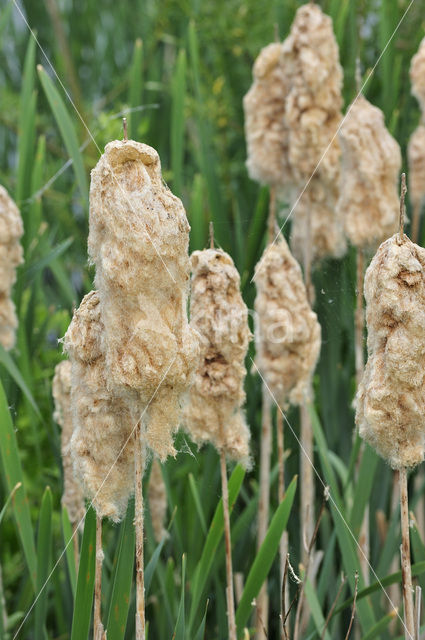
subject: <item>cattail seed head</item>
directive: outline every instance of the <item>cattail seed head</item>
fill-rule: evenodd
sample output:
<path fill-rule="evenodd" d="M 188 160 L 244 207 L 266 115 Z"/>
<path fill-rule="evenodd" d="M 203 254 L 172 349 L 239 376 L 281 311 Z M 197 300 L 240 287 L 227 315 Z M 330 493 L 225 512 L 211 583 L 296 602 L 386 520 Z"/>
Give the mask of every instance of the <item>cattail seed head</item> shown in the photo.
<path fill-rule="evenodd" d="M 411 61 L 410 72 L 410 76 L 412 87 L 412 92 L 419 102 L 422 111 L 425 115 L 425 38 L 423 38 L 421 42 L 417 53 L 413 57 Z"/>
<path fill-rule="evenodd" d="M 423 461 L 425 446 L 425 250 L 413 243 L 404 235 L 402 240 L 398 233 L 381 244 L 366 273 L 365 280 L 366 315 L 368 331 L 368 360 L 357 395 L 357 405 L 356 422 L 361 436 L 395 469 L 412 467 Z"/>
<path fill-rule="evenodd" d="M 99 516 L 111 518 L 115 522 L 121 520 L 126 510 L 128 499 L 133 491 L 134 475 L 134 439 L 131 435 L 139 417 L 139 410 L 136 393 L 124 399 L 108 390 L 107 385 L 108 372 L 102 346 L 105 330 L 101 317 L 99 295 L 95 290 L 85 296 L 75 313 L 64 339 L 64 347 L 69 356 L 72 367 L 71 376 L 71 396 L 74 429 L 71 441 L 71 449 L 74 465 L 74 472 L 81 481 L 86 497 L 91 500 Z"/>
<path fill-rule="evenodd" d="M 184 410 L 184 423 L 195 442 L 201 445 L 206 442 L 210 442 L 220 451 L 224 451 L 229 458 L 248 464 L 249 460 L 249 444 L 250 434 L 241 408 L 245 399 L 243 385 L 246 372 L 244 361 L 251 336 L 248 325 L 248 311 L 240 293 L 240 278 L 230 256 L 220 249 L 208 249 L 203 251 L 196 251 L 191 255 L 192 273 L 192 291 L 190 308 L 191 326 L 200 334 L 201 357 L 194 384 L 189 393 L 188 402 Z"/>
<path fill-rule="evenodd" d="M 52 392 L 55 406 L 55 410 L 53 416 L 55 420 L 61 427 L 61 447 L 64 481 L 64 489 L 62 499 L 62 504 L 66 507 L 70 522 L 76 524 L 80 522 L 84 516 L 85 511 L 83 491 L 81 485 L 74 474 L 73 465 L 71 454 L 71 439 L 73 431 L 73 423 L 71 401 L 71 370 L 72 366 L 70 361 L 66 360 L 61 362 L 56 366 L 52 387 Z"/>
<path fill-rule="evenodd" d="M 290 87 L 285 104 L 284 117 L 288 133 L 288 148 L 289 160 L 294 179 L 294 187 L 292 191 L 293 225 L 291 236 L 291 248 L 300 260 L 304 252 L 302 247 L 306 241 L 307 216 L 309 221 L 313 260 L 329 256 L 340 257 L 346 252 L 346 246 L 342 221 L 335 211 L 338 192 L 340 149 L 336 134 L 342 118 L 342 70 L 339 60 L 339 51 L 333 31 L 331 19 L 316 4 L 308 3 L 298 9 L 289 34 L 282 46 L 282 62 Z M 300 201 L 296 200 L 304 189 Z"/>
<path fill-rule="evenodd" d="M 22 248 L 19 241 L 23 233 L 23 227 L 20 212 L 4 187 L 0 186 L 0 343 L 7 350 L 12 348 L 15 342 L 15 332 L 17 325 L 15 309 L 11 296 L 12 287 L 16 280 L 16 267 L 23 262 Z"/>
<path fill-rule="evenodd" d="M 151 473 L 150 473 L 148 489 L 148 502 L 155 539 L 159 543 L 168 533 L 164 527 L 164 523 L 167 510 L 167 498 L 166 489 L 162 474 L 160 462 L 155 458 L 152 463 Z"/>
<path fill-rule="evenodd" d="M 197 337 L 188 325 L 186 310 L 189 276 L 188 240 L 189 226 L 182 203 L 165 185 L 162 178 L 159 156 L 155 150 L 147 145 L 128 140 L 112 142 L 106 146 L 105 152 L 92 172 L 90 195 L 90 212 L 89 253 L 96 266 L 95 284 L 98 289 L 104 333 L 102 340 L 108 374 L 106 382 L 109 392 L 125 397 L 129 393 L 136 392 L 142 406 L 146 407 L 147 443 L 163 461 L 169 454 L 175 454 L 172 435 L 179 423 L 179 399 L 189 386 L 200 353 Z"/>
<path fill-rule="evenodd" d="M 307 295 L 300 267 L 291 254 L 285 240 L 282 236 L 279 241 L 267 247 L 261 261 L 256 277 L 257 295 L 255 300 L 256 322 L 255 340 L 256 346 L 256 364 L 278 403 L 282 405 L 302 403 L 306 396 L 320 351 L 321 331 L 316 315 L 311 309 L 307 299 Z"/>
<path fill-rule="evenodd" d="M 282 43 L 272 43 L 262 49 L 254 64 L 253 72 L 254 82 L 243 101 L 245 116 L 245 130 L 248 156 L 247 163 L 248 172 L 251 178 L 261 183 L 282 187 L 290 181 L 291 172 L 287 156 L 287 130 L 284 120 L 285 101 L 288 90 L 288 85 L 281 59 L 282 53 Z"/>
<path fill-rule="evenodd" d="M 337 204 L 338 215 L 344 220 L 345 231 L 350 242 L 359 249 L 374 248 L 396 231 L 399 217 L 398 178 L 401 166 L 401 154 L 399 145 L 386 128 L 382 111 L 368 102 L 362 95 L 351 106 L 348 116 L 343 123 L 339 132 L 339 137 L 342 150 L 342 164 L 340 197 Z"/>

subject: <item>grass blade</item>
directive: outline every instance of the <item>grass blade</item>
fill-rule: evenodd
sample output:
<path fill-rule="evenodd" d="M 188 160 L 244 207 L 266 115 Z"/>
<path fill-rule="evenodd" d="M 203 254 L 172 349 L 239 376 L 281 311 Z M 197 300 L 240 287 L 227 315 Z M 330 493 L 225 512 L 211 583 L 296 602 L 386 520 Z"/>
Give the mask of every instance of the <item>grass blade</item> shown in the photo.
<path fill-rule="evenodd" d="M 14 380 L 25 396 L 31 405 L 35 412 L 37 416 L 40 420 L 42 419 L 40 411 L 23 377 L 18 368 L 9 354 L 0 343 L 0 364 L 3 365 L 9 374 Z"/>
<path fill-rule="evenodd" d="M 183 554 L 182 559 L 182 568 L 181 591 L 181 595 L 179 607 L 177 620 L 173 636 L 173 640 L 186 640 L 185 621 L 185 599 L 186 577 L 186 556 L 187 555 Z"/>
<path fill-rule="evenodd" d="M 150 588 L 152 579 L 163 547 L 166 539 L 165 536 L 158 545 L 155 550 L 150 560 L 145 569 L 145 590 L 146 594 L 148 593 Z"/>
<path fill-rule="evenodd" d="M 18 129 L 19 133 L 18 138 L 18 162 L 17 177 L 16 198 L 19 203 L 30 194 L 35 136 L 35 126 L 36 96 L 34 91 L 35 73 L 35 60 L 36 42 L 34 38 L 30 35 L 28 42 L 24 65 L 20 98 Z"/>
<path fill-rule="evenodd" d="M 287 490 L 284 498 L 275 513 L 272 519 L 264 540 L 257 554 L 249 572 L 243 592 L 238 606 L 236 612 L 236 623 L 239 634 L 242 634 L 243 629 L 252 611 L 252 601 L 258 594 L 268 574 L 279 547 L 282 534 L 286 527 L 295 495 L 297 483 L 297 477 L 294 477 Z"/>
<path fill-rule="evenodd" d="M 71 634 L 71 640 L 87 640 L 89 634 L 91 618 L 94 587 L 96 544 L 96 517 L 95 512 L 91 506 L 86 513 L 80 557 L 76 594 Z"/>
<path fill-rule="evenodd" d="M 198 490 L 194 477 L 192 473 L 189 473 L 189 484 L 194 501 L 195 505 L 196 511 L 198 515 L 202 530 L 203 534 L 206 535 L 207 533 L 207 528 L 204 515 Z"/>
<path fill-rule="evenodd" d="M 37 71 L 43 88 L 60 131 L 66 148 L 69 155 L 72 160 L 78 186 L 83 203 L 83 207 L 87 210 L 88 206 L 88 184 L 82 155 L 80 151 L 76 132 L 71 118 L 59 93 L 54 84 L 42 66 L 38 64 Z"/>
<path fill-rule="evenodd" d="M 218 546 L 223 534 L 224 525 L 222 499 L 220 499 L 214 514 L 203 549 L 201 558 L 195 570 L 191 590 L 192 598 L 189 617 L 189 631 L 192 629 L 197 611 L 200 599 L 211 569 Z M 229 492 L 229 509 L 231 514 L 235 502 L 239 493 L 245 474 L 245 470 L 238 464 L 235 468 L 229 480 L 228 486 Z"/>
<path fill-rule="evenodd" d="M 134 501 L 129 506 L 125 519 L 121 526 L 118 549 L 114 563 L 114 574 L 111 581 L 112 587 L 110 601 L 108 609 L 106 629 L 109 640 L 121 640 L 124 638 L 130 603 L 130 599 L 134 562 L 135 536 L 134 521 Z M 145 583 L 146 594 L 148 590 Z"/>
<path fill-rule="evenodd" d="M 77 578 L 75 560 L 72 537 L 72 529 L 68 514 L 66 507 L 62 507 L 62 528 L 64 543 L 66 550 L 66 558 L 73 597 L 75 601 Z"/>
<path fill-rule="evenodd" d="M 209 601 L 207 601 L 203 618 L 199 628 L 195 636 L 195 640 L 204 640 L 205 636 L 206 617 L 208 608 Z"/>
<path fill-rule="evenodd" d="M 49 574 L 51 558 L 52 532 L 52 496 L 50 488 L 46 487 L 42 500 L 39 519 L 37 543 L 37 593 L 38 595 L 35 606 L 35 628 L 34 632 L 35 640 L 44 640 L 45 636 L 45 626 L 47 610 L 48 593 L 48 589 L 45 585 L 47 578 Z"/>
<path fill-rule="evenodd" d="M 16 522 L 18 535 L 20 539 L 34 589 L 36 585 L 36 553 L 33 530 L 31 520 L 28 502 L 23 483 L 23 476 L 16 438 L 16 436 L 3 387 L 0 381 L 0 454 L 4 473 L 2 474 L 6 482 L 7 491 L 11 492 L 18 483 L 21 483 L 19 488 L 15 492 L 13 499 L 13 510 Z"/>

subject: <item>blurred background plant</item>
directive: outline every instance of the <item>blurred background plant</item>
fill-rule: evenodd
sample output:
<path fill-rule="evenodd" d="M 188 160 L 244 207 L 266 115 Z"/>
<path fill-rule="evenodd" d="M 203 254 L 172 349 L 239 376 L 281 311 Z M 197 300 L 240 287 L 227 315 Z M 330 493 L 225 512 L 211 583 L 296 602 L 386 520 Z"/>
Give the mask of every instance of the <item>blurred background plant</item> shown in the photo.
<path fill-rule="evenodd" d="M 255 289 L 250 277 L 265 245 L 268 192 L 247 177 L 242 98 L 251 84 L 252 63 L 261 48 L 274 39 L 276 30 L 283 40 L 300 3 L 292 0 L 254 1 L 145 0 L 137 3 L 84 0 L 1 1 L 0 23 L 0 182 L 16 200 L 24 221 L 25 263 L 20 267 L 14 293 L 19 323 L 16 349 L 8 354 L 0 348 L 0 372 L 5 395 L 0 394 L 0 442 L 2 450 L 0 506 L 4 506 L 17 482 L 23 482 L 0 517 L 2 587 L 0 636 L 12 637 L 64 547 L 71 528 L 61 507 L 62 478 L 59 429 L 52 417 L 51 382 L 55 365 L 62 357 L 58 339 L 64 335 L 74 307 L 91 288 L 93 272 L 86 259 L 89 175 L 107 141 L 122 137 L 122 116 L 127 114 L 130 137 L 153 146 L 159 151 L 165 179 L 173 191 L 183 199 L 191 226 L 191 250 L 207 246 L 208 222 L 213 220 L 216 243 L 231 254 L 240 273 L 245 301 L 252 310 Z M 314 381 L 317 402 L 314 410 L 315 464 L 354 535 L 358 535 L 366 504 L 371 513 L 371 565 L 383 580 L 399 552 L 398 513 L 391 508 L 392 471 L 368 448 L 355 484 L 354 472 L 358 439 L 353 438 L 354 415 L 351 403 L 355 388 L 353 322 L 355 302 L 355 257 L 353 251 L 343 261 L 326 261 L 314 274 L 319 319 L 322 325 L 323 349 Z M 220 494 L 220 473 L 217 453 L 209 446 L 199 453 L 187 437 L 180 435 L 177 441 L 179 455 L 164 466 L 170 536 L 157 545 L 148 516 L 146 543 L 148 638 L 193 638 L 203 619 L 207 598 L 206 638 L 226 637 L 224 541 L 211 524 Z M 355 60 L 359 56 L 364 78 L 389 43 L 363 93 L 385 113 L 387 127 L 402 147 L 404 162 L 408 138 L 419 121 L 419 107 L 410 93 L 409 64 L 424 34 L 425 0 L 415 0 L 392 40 L 393 33 L 409 4 L 406 0 L 322 0 L 321 8 L 332 16 L 344 71 L 344 99 L 347 106 L 355 95 Z M 357 557 L 354 542 L 333 505 L 323 514 L 316 547 L 325 551 L 314 588 L 305 591 L 312 617 L 304 637 L 321 637 L 325 619 L 335 597 L 341 571 L 350 576 L 351 588 L 345 585 L 340 601 L 347 599 L 341 612 L 337 607 L 324 637 L 343 637 L 348 624 Z M 109 639 L 134 637 L 133 618 L 133 595 L 130 583 L 133 539 L 131 509 L 121 526 L 105 526 L 104 605 Z M 61 559 L 18 638 L 70 638 L 83 638 L 87 631 L 72 624 L 73 613 L 87 598 L 73 571 L 72 552 Z M 257 464 L 246 476 L 236 467 L 230 482 L 230 492 L 236 502 L 232 517 L 235 571 L 247 577 L 255 558 L 255 516 L 258 498 Z M 372 594 L 360 602 L 358 618 L 363 638 L 389 638 L 390 607 L 371 574 Z M 257 463 L 261 428 L 261 383 L 253 371 L 247 378 L 247 416 L 253 436 L 252 453 Z M 270 638 L 278 637 L 279 568 L 276 560 L 270 574 Z M 301 533 L 297 494 L 288 525 L 291 565 L 298 566 Z M 299 468 L 300 447 L 289 429 L 285 429 L 287 487 Z M 412 528 L 413 555 L 425 587 L 425 546 L 418 528 Z M 90 569 L 90 536 L 94 535 L 93 518 L 88 517 L 81 558 Z M 275 452 L 271 476 L 272 516 L 277 507 L 277 469 Z M 236 618 L 240 629 L 249 621 L 244 600 Z M 413 510 L 424 487 L 416 484 L 411 503 Z M 287 417 L 297 434 L 298 413 L 294 410 Z M 56 80 L 47 60 L 53 64 L 69 96 Z M 257 569 L 254 578 L 259 587 L 263 578 Z M 41 45 L 30 35 L 25 19 Z"/>

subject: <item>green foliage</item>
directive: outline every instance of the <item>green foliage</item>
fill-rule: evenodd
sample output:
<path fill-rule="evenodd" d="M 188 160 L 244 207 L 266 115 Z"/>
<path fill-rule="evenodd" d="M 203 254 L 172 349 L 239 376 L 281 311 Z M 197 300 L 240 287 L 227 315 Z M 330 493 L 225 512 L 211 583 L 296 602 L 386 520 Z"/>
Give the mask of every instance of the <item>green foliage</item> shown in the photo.
<path fill-rule="evenodd" d="M 82 538 L 79 532 L 80 564 L 76 573 L 71 524 L 60 502 L 63 484 L 60 448 L 60 432 L 52 417 L 51 382 L 55 365 L 63 358 L 58 340 L 64 335 L 74 307 L 93 284 L 93 271 L 87 264 L 89 174 L 106 142 L 122 136 L 121 116 L 127 114 L 129 135 L 159 150 L 165 179 L 184 203 L 191 226 L 190 250 L 207 246 L 209 220 L 214 222 L 216 242 L 232 254 L 240 272 L 244 298 L 252 309 L 255 291 L 251 278 L 264 246 L 269 194 L 246 176 L 242 100 L 252 81 L 252 63 L 261 47 L 273 40 L 276 23 L 281 38 L 285 37 L 300 0 L 263 2 L 230 0 L 205 3 L 194 0 L 134 3 L 87 2 L 37 3 L 22 0 L 20 7 L 65 86 L 65 93 L 10 0 L 0 12 L 0 181 L 17 200 L 24 220 L 24 264 L 19 269 L 14 295 L 19 321 L 16 349 L 9 353 L 0 348 L 0 524 L 1 528 L 0 637 L 12 638 L 39 595 L 17 638 L 87 638 L 91 633 L 95 548 L 95 515 L 89 509 Z M 325 551 L 314 583 L 306 581 L 305 598 L 311 616 L 305 638 L 319 638 L 343 571 L 348 583 L 330 621 L 325 638 L 345 638 L 353 600 L 355 573 L 360 564 L 356 541 L 364 513 L 369 508 L 372 533 L 370 576 L 360 576 L 356 621 L 362 637 L 388 639 L 401 632 L 401 626 L 387 630 L 393 617 L 381 589 L 400 582 L 400 572 L 393 573 L 392 562 L 399 557 L 399 519 L 392 505 L 393 475 L 368 447 L 353 438 L 352 398 L 354 389 L 353 314 L 355 299 L 355 265 L 352 253 L 340 262 L 326 261 L 314 275 L 318 314 L 322 327 L 323 347 L 315 381 L 315 404 L 311 408 L 315 439 L 314 464 L 331 495 L 320 525 L 315 548 Z M 218 458 L 211 446 L 198 451 L 182 433 L 177 438 L 178 457 L 167 462 L 163 469 L 167 492 L 169 537 L 156 544 L 146 508 L 145 574 L 148 638 L 223 638 L 227 635 L 222 501 Z M 321 7 L 332 16 L 344 71 L 344 98 L 346 107 L 356 95 L 355 60 L 360 56 L 363 81 L 389 43 L 365 89 L 367 97 L 385 111 L 386 123 L 405 153 L 408 137 L 419 121 L 418 105 L 410 95 L 408 66 L 424 32 L 424 0 L 416 0 L 394 35 L 408 1 L 323 0 Z M 286 428 L 285 500 L 278 505 L 276 455 L 272 459 L 270 524 L 265 542 L 257 555 L 255 521 L 258 508 L 258 464 L 261 435 L 261 392 L 259 379 L 251 371 L 247 378 L 247 417 L 252 433 L 253 469 L 246 473 L 236 465 L 229 480 L 234 570 L 243 574 L 245 586 L 237 611 L 239 632 L 249 622 L 252 601 L 267 576 L 270 586 L 270 638 L 278 637 L 280 586 L 277 546 L 281 531 L 288 530 L 292 566 L 298 567 L 302 534 L 295 478 L 302 453 L 292 432 Z M 111 640 L 134 638 L 133 512 L 131 506 L 121 525 L 104 524 L 104 550 L 102 618 Z M 425 587 L 424 532 L 412 527 L 413 573 Z M 412 506 L 422 505 L 423 483 L 411 483 Z M 375 533 L 375 515 L 379 511 L 386 522 L 385 540 Z M 297 433 L 298 411 L 290 410 L 286 417 Z M 45 8 L 57 4 L 59 24 Z M 318 503 L 324 486 L 316 481 Z M 84 126 L 69 99 L 73 101 L 84 120 Z M 291 599 L 297 586 L 289 582 Z"/>

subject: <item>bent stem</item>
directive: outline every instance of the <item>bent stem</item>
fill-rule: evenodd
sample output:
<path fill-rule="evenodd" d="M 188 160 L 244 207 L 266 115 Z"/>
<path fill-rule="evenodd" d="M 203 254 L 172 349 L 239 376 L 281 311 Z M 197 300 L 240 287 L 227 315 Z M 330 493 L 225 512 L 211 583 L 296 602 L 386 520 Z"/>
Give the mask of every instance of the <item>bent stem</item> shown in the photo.
<path fill-rule="evenodd" d="M 144 581 L 144 519 L 143 488 L 142 484 L 143 474 L 143 464 L 144 456 L 142 456 L 143 451 L 142 432 L 140 420 L 136 426 L 135 435 L 135 518 L 136 556 L 136 613 L 135 617 L 136 629 L 136 640 L 145 640 L 145 604 Z"/>
<path fill-rule="evenodd" d="M 94 635 L 94 640 L 102 640 L 104 636 L 104 630 L 101 619 L 101 591 L 102 569 L 103 560 L 102 539 L 102 518 L 97 514 L 96 523 L 96 552 L 95 575 L 94 607 L 94 623 L 93 627 Z"/>
<path fill-rule="evenodd" d="M 232 553 L 231 548 L 231 536 L 229 511 L 228 490 L 227 474 L 225 452 L 221 449 L 220 454 L 222 491 L 223 503 L 224 531 L 225 535 L 226 563 L 227 588 L 226 591 L 228 622 L 229 636 L 229 640 L 237 640 L 236 629 L 233 583 Z"/>
<path fill-rule="evenodd" d="M 404 608 L 405 636 L 406 640 L 413 640 L 414 636 L 414 616 L 413 595 L 410 552 L 409 517 L 408 506 L 407 473 L 406 468 L 400 468 L 399 473 L 400 497 L 401 527 L 402 540 L 401 551 L 402 585 Z"/>

